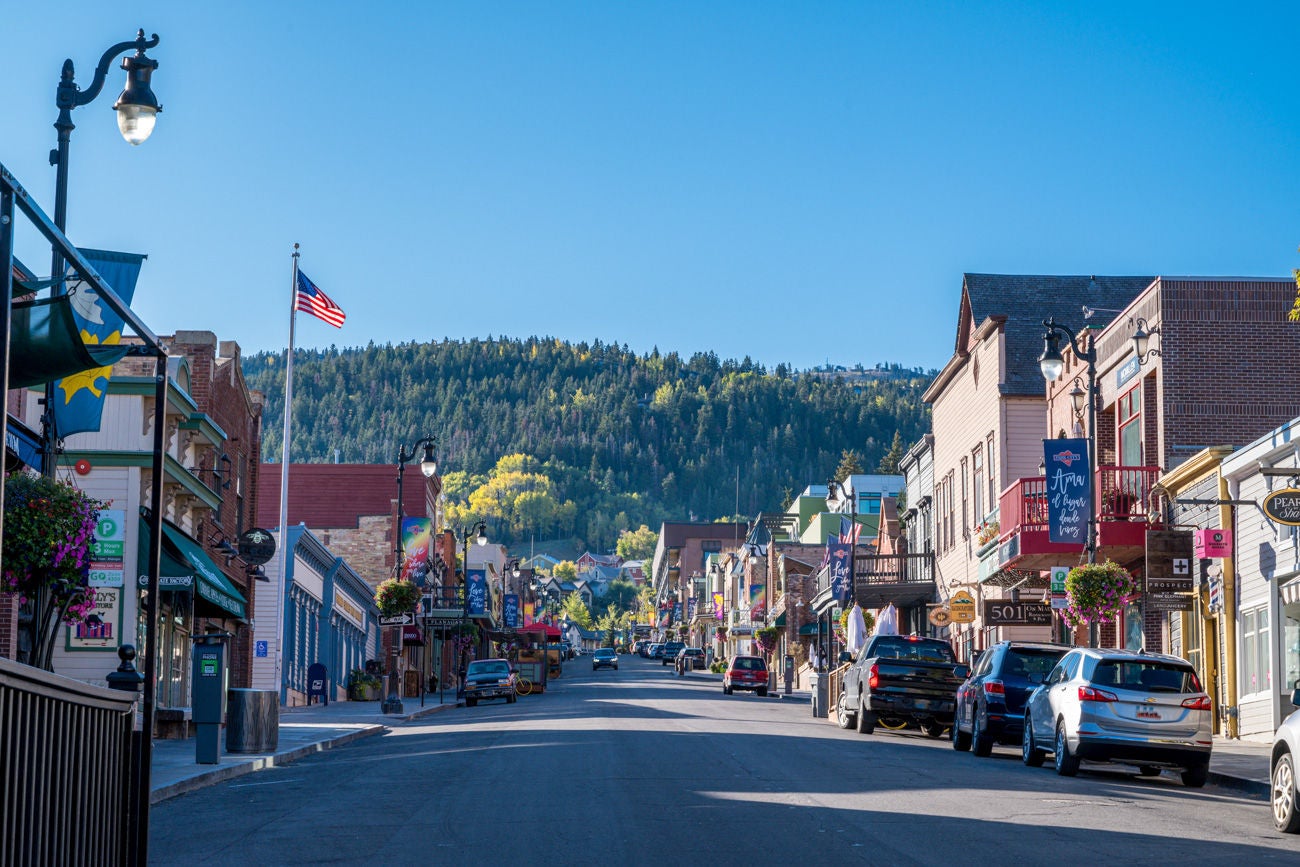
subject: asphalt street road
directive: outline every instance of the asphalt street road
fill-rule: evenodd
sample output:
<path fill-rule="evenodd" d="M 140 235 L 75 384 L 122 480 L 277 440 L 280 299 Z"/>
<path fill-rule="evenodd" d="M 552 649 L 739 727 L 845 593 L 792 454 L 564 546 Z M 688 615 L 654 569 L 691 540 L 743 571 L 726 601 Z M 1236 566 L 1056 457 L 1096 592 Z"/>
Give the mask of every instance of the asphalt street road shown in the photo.
<path fill-rule="evenodd" d="M 568 664 L 564 677 L 545 695 L 454 709 L 291 765 L 267 770 L 165 802 L 152 810 L 151 862 L 159 864 L 504 864 L 521 865 L 812 864 L 1043 864 L 1068 862 L 1215 864 L 1300 863 L 1300 838 L 1274 833 L 1267 804 L 1222 788 L 1184 789 L 1173 775 L 1140 780 L 1125 772 L 1090 768 L 1072 780 L 1022 766 L 1017 751 L 1001 747 L 982 760 L 915 732 L 861 735 L 812 718 L 807 702 L 722 694 L 717 678 L 675 677 L 670 667 L 624 655 L 619 671 L 592 672 L 585 658 Z"/>

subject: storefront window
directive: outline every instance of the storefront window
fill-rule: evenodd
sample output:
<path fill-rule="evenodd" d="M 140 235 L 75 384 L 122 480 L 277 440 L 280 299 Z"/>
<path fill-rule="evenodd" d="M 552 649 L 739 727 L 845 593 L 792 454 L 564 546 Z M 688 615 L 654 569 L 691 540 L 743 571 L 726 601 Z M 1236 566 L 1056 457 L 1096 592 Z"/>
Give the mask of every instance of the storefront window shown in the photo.
<path fill-rule="evenodd" d="M 1266 608 L 1259 608 L 1243 613 L 1242 650 L 1242 694 L 1250 694 L 1268 691 L 1271 687 L 1271 671 L 1269 663 L 1269 632 L 1268 613 Z"/>
<path fill-rule="evenodd" d="M 1125 649 L 1137 651 L 1142 649 L 1144 640 L 1142 625 L 1141 606 L 1136 603 L 1130 603 L 1124 608 L 1123 617 L 1125 641 L 1124 645 Z"/>
<path fill-rule="evenodd" d="M 1287 604 L 1283 610 L 1283 636 L 1282 659 L 1286 677 L 1283 687 L 1284 692 L 1294 689 L 1300 679 L 1300 604 Z"/>

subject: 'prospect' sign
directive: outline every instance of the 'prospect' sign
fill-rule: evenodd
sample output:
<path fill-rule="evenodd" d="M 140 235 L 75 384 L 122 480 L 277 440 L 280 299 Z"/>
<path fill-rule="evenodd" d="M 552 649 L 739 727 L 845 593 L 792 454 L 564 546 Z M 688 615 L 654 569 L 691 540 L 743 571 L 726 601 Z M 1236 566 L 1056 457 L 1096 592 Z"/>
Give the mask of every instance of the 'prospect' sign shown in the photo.
<path fill-rule="evenodd" d="M 1087 439 L 1044 439 L 1044 464 L 1046 475 L 1046 492 L 1048 512 L 1049 538 L 1050 542 L 1083 545 L 1087 544 L 1091 484 L 1090 465 Z"/>

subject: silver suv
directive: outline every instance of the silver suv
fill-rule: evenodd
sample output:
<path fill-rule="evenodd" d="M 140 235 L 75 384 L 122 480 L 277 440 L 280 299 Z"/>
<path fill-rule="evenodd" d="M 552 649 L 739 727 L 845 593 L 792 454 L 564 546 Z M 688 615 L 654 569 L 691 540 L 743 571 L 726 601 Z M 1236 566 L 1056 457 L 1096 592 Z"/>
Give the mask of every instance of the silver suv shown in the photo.
<path fill-rule="evenodd" d="M 1276 733 L 1271 756 L 1271 799 L 1275 826 L 1283 832 L 1292 833 L 1300 832 L 1300 806 L 1298 802 L 1297 773 L 1300 768 L 1300 709 L 1291 713 L 1282 723 Z M 1300 682 L 1291 695 L 1292 706 L 1300 707 Z"/>
<path fill-rule="evenodd" d="M 1181 658 L 1155 653 L 1077 647 L 1065 655 L 1027 701 L 1021 754 L 1025 765 L 1041 766 L 1046 752 L 1053 752 L 1057 772 L 1064 776 L 1076 775 L 1081 760 L 1111 762 L 1137 766 L 1141 775 L 1156 776 L 1165 768 L 1179 769 L 1184 786 L 1199 787 L 1206 783 L 1212 744 L 1212 701 L 1203 690 L 1192 666 Z"/>

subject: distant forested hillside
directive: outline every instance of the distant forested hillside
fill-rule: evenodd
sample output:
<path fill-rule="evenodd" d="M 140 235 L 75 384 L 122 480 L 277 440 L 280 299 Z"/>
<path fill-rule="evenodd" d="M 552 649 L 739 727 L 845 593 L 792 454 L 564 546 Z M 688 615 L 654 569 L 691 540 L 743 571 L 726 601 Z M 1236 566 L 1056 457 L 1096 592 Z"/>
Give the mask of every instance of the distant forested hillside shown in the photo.
<path fill-rule="evenodd" d="M 826 482 L 847 450 L 855 450 L 865 471 L 875 471 L 898 437 L 905 449 L 928 428 L 928 411 L 920 398 L 932 375 L 888 367 L 869 377 L 796 374 L 783 365 L 770 372 L 750 361 L 721 361 L 714 353 L 634 355 L 625 347 L 534 338 L 519 340 L 505 338 L 298 352 L 295 357 L 292 461 L 395 463 L 399 447 L 428 434 L 437 437 L 440 466 L 452 516 L 491 518 L 505 542 L 571 536 L 594 550 L 611 550 L 620 529 L 669 520 L 709 520 L 778 508 L 807 484 Z M 268 462 L 280 460 L 284 387 L 283 355 L 256 354 L 243 361 L 248 383 L 268 396 L 262 455 Z"/>

